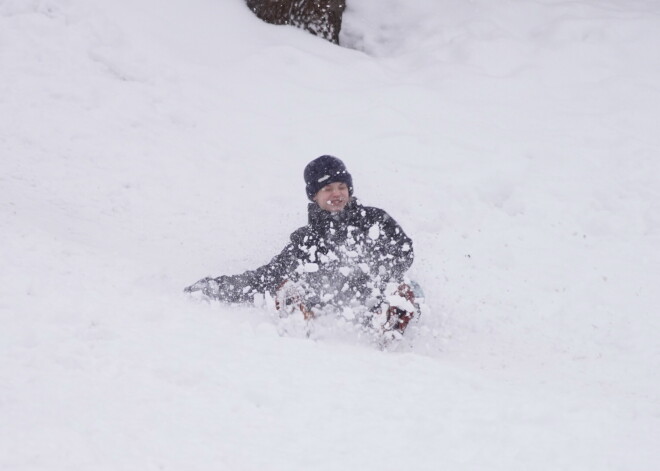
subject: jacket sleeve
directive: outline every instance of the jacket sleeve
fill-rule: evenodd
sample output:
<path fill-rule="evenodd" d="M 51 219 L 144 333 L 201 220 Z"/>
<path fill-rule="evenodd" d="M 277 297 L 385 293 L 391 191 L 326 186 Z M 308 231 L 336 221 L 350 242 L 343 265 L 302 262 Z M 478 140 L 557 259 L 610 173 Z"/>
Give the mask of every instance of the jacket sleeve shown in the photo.
<path fill-rule="evenodd" d="M 373 254 L 375 258 L 372 266 L 377 270 L 377 274 L 381 280 L 386 282 L 393 281 L 399 282 L 403 280 L 403 276 L 413 263 L 414 257 L 414 253 L 412 240 L 408 237 L 398 223 L 384 211 L 380 211 L 376 218 L 376 224 L 371 227 L 377 237 L 376 249 Z"/>
<path fill-rule="evenodd" d="M 241 274 L 229 276 L 221 276 L 214 279 L 220 285 L 216 297 L 222 301 L 236 303 L 252 303 L 255 294 L 269 292 L 274 294 L 277 290 L 293 273 L 299 262 L 299 249 L 294 242 L 297 231 L 291 237 L 291 242 L 267 264 L 253 270 L 249 270 Z"/>

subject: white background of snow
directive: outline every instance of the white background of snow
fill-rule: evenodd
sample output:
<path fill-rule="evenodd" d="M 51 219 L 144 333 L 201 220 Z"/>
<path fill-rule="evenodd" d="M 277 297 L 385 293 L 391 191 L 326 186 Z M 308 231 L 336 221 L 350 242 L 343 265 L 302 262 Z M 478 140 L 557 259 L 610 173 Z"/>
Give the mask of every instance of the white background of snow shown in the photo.
<path fill-rule="evenodd" d="M 0 0 L 0 470 L 428 469 L 653 470 L 660 468 L 659 292 L 660 274 L 660 5 L 657 1 L 350 0 L 341 41 L 358 49 L 339 48 L 293 28 L 268 26 L 252 16 L 241 0 L 133 1 L 71 0 Z M 182 287 L 203 276 L 235 273 L 263 264 L 282 248 L 292 230 L 305 223 L 304 164 L 323 152 L 338 155 L 348 163 L 362 202 L 387 209 L 415 241 L 416 261 L 411 273 L 425 288 L 430 311 L 398 352 L 383 352 L 343 335 L 314 340 L 278 336 L 274 321 L 264 310 L 192 303 L 181 294 Z"/>

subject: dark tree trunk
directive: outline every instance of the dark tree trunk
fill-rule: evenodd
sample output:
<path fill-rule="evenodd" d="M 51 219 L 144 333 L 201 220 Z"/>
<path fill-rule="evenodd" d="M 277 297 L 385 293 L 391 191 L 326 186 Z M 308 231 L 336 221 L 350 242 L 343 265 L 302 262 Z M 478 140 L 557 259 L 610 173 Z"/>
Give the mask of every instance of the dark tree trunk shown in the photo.
<path fill-rule="evenodd" d="M 269 23 L 283 25 L 291 25 L 299 27 L 336 44 L 339 44 L 339 33 L 341 28 L 342 16 L 347 0 L 246 0 L 247 6 L 261 19 Z"/>

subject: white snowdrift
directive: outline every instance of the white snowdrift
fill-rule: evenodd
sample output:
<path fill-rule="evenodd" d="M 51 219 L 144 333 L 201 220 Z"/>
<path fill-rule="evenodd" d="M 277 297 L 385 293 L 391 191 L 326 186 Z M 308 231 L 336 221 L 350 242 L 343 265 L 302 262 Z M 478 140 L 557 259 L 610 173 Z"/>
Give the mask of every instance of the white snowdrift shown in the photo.
<path fill-rule="evenodd" d="M 660 226 L 660 115 L 660 6 L 654 1 L 352 0 L 346 13 L 341 49 L 294 28 L 268 26 L 252 16 L 241 0 L 134 1 L 71 0 L 0 0 L 0 375 L 0 470 L 424 469 L 655 470 L 660 466 L 659 344 Z M 282 248 L 292 230 L 305 223 L 304 164 L 324 152 L 340 156 L 349 166 L 362 202 L 387 209 L 415 241 L 416 261 L 411 275 L 425 287 L 429 311 L 396 352 L 380 352 L 368 343 L 328 329 L 311 339 L 278 335 L 278 323 L 263 310 L 191 302 L 181 294 L 182 287 L 207 274 L 235 273 L 264 263 Z"/>

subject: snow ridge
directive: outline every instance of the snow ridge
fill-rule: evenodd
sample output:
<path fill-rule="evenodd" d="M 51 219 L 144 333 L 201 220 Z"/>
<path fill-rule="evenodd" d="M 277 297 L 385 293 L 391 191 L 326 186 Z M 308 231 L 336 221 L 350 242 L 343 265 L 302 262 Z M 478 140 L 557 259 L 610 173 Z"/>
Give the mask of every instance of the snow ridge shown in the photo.
<path fill-rule="evenodd" d="M 270 26 L 255 18 L 241 1 L 190 0 L 185 2 L 74 0 L 0 0 L 0 385 L 0 470 L 144 469 L 493 469 L 655 470 L 659 467 L 660 403 L 658 378 L 660 283 L 660 135 L 656 130 L 660 105 L 660 7 L 653 1 L 359 0 L 348 4 L 339 48 L 295 28 Z M 424 287 L 428 309 L 400 347 L 382 352 L 347 328 L 319 323 L 312 337 L 288 327 L 265 309 L 193 302 L 180 289 L 203 276 L 238 273 L 265 263 L 285 245 L 291 231 L 305 223 L 304 164 L 320 154 L 335 154 L 348 163 L 360 200 L 387 210 L 414 240 L 416 259 L 410 274 Z"/>

